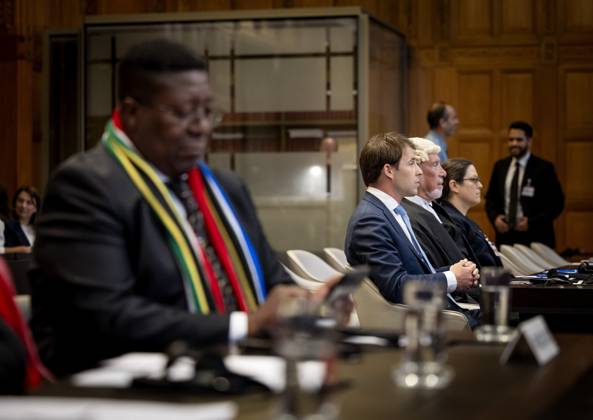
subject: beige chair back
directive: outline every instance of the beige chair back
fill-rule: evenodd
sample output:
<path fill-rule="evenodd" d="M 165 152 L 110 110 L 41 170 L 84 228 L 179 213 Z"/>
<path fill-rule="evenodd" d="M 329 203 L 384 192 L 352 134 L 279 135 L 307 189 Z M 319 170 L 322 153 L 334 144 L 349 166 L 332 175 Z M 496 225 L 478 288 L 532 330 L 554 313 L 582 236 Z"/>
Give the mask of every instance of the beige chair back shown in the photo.
<path fill-rule="evenodd" d="M 351 270 L 352 268 L 347 261 L 346 255 L 343 250 L 338 248 L 327 247 L 323 249 L 323 250 L 326 261 L 335 269 L 339 271 L 344 273 Z"/>
<path fill-rule="evenodd" d="M 522 244 L 516 244 L 512 245 L 527 258 L 540 267 L 544 270 L 550 269 L 555 267 L 554 265 L 547 261 L 534 251 L 530 248 Z"/>
<path fill-rule="evenodd" d="M 530 246 L 536 252 L 541 256 L 552 264 L 557 267 L 570 264 L 570 262 L 563 258 L 554 250 L 548 246 L 542 243 L 537 242 L 533 242 Z"/>
<path fill-rule="evenodd" d="M 369 279 L 365 279 L 362 285 L 353 295 L 354 302 L 361 328 L 378 329 L 387 329 L 397 331 L 402 331 L 407 310 L 405 305 L 390 303 L 382 296 L 373 282 Z M 449 310 L 443 310 L 443 316 L 446 331 L 460 331 L 469 330 L 468 320 L 463 313 Z"/>
<path fill-rule="evenodd" d="M 288 250 L 287 252 L 289 268 L 292 270 L 298 275 L 307 279 L 321 282 L 325 282 L 328 278 L 336 276 L 340 274 L 340 272 L 333 268 L 322 259 L 313 253 L 303 250 Z"/>
<path fill-rule="evenodd" d="M 542 269 L 520 253 L 517 249 L 511 246 L 507 245 L 501 245 L 500 252 L 510 260 L 521 270 L 521 275 L 528 275 L 540 272 Z"/>

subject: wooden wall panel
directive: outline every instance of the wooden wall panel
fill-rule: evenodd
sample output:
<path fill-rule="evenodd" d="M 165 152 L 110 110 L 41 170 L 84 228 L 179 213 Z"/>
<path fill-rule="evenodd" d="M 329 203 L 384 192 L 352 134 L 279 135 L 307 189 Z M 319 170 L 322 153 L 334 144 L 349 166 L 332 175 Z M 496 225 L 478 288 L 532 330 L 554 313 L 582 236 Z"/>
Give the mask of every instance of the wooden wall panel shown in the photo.
<path fill-rule="evenodd" d="M 560 7 L 563 7 L 564 14 L 564 31 L 570 33 L 593 32 L 593 2 L 590 0 L 564 0 L 559 2 Z"/>
<path fill-rule="evenodd" d="M 458 39 L 463 39 L 477 36 L 492 35 L 493 31 L 493 4 L 492 0 L 461 0 L 454 2 L 454 8 L 457 4 L 457 9 L 455 15 L 457 19 L 455 31 Z"/>
<path fill-rule="evenodd" d="M 566 183 L 564 187 L 565 193 L 570 200 L 580 206 L 586 205 L 586 203 L 593 203 L 593 173 L 593 167 L 592 163 L 593 153 L 593 133 L 591 141 L 571 142 L 567 143 L 565 147 L 566 153 L 566 179 L 573 181 Z"/>
<path fill-rule="evenodd" d="M 564 100 L 566 112 L 565 115 L 564 127 L 569 130 L 585 130 L 590 132 L 593 128 L 593 69 L 589 70 L 583 69 L 581 70 L 569 70 L 564 74 L 565 82 L 565 95 Z"/>
<path fill-rule="evenodd" d="M 534 0 L 502 0 L 501 33 L 504 34 L 528 34 L 532 35 L 535 31 L 535 13 L 536 9 Z"/>
<path fill-rule="evenodd" d="M 492 73 L 483 71 L 469 72 L 461 71 L 458 76 L 458 82 L 457 109 L 461 117 L 463 128 L 476 128 L 481 129 L 485 128 L 492 129 L 492 111 L 491 107 L 492 101 L 492 90 L 493 86 Z"/>
<path fill-rule="evenodd" d="M 570 239 L 569 246 L 580 249 L 589 254 L 593 254 L 593 243 L 591 240 L 591 236 L 593 232 L 593 211 L 567 211 L 565 214 L 566 237 Z"/>
<path fill-rule="evenodd" d="M 534 75 L 532 71 L 510 71 L 508 72 L 503 72 L 501 76 L 501 110 L 502 116 L 501 127 L 507 127 L 509 123 L 515 120 L 533 121 L 534 80 Z"/>
<path fill-rule="evenodd" d="M 490 175 L 489 173 L 489 157 L 491 153 L 491 142 L 480 140 L 470 141 L 472 140 L 460 140 L 455 150 L 451 151 L 449 154 L 450 157 L 462 157 L 473 161 L 479 175 L 482 179 L 484 183 L 487 183 Z"/>

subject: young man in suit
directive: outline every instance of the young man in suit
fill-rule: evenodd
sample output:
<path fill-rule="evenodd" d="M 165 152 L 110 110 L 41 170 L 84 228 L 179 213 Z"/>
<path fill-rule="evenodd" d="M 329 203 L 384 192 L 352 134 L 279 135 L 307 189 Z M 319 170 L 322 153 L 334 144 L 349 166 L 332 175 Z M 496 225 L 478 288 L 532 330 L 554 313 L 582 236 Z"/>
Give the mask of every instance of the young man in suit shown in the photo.
<path fill-rule="evenodd" d="M 531 150 L 533 129 L 527 122 L 517 121 L 510 124 L 508 134 L 508 143 L 510 156 L 495 163 L 486 197 L 486 209 L 488 216 L 496 231 L 496 245 L 520 243 L 529 246 L 531 242 L 540 242 L 555 248 L 555 236 L 553 222 L 561 213 L 564 207 L 564 195 L 553 164 L 532 154 Z"/>
<path fill-rule="evenodd" d="M 119 65 L 119 104 L 107 126 L 101 142 L 90 151 L 72 157 L 59 168 L 48 186 L 43 209 L 40 215 L 34 255 L 38 265 L 33 280 L 33 330 L 44 361 L 57 374 L 73 372 L 92 366 L 100 360 L 133 351 L 166 351 L 171 342 L 182 341 L 193 347 L 205 347 L 227 343 L 258 333 L 274 324 L 278 307 L 291 299 L 308 297 L 308 293 L 292 284 L 266 239 L 248 191 L 240 179 L 231 172 L 211 170 L 203 161 L 209 137 L 216 120 L 206 63 L 185 46 L 166 40 L 151 40 L 131 48 Z M 325 285 L 316 296 L 319 300 L 328 289 Z"/>
<path fill-rule="evenodd" d="M 475 265 L 468 261 L 461 261 L 449 266 L 435 267 L 431 264 L 418 242 L 411 227 L 407 213 L 401 204 L 403 198 L 416 195 L 420 184 L 422 173 L 417 163 L 413 143 L 403 135 L 393 133 L 377 134 L 367 141 L 361 153 L 359 163 L 363 179 L 367 189 L 349 222 L 345 243 L 345 252 L 350 265 L 368 264 L 371 268 L 371 278 L 386 299 L 395 303 L 403 303 L 403 286 L 408 280 L 418 279 L 439 282 L 449 293 L 456 290 L 464 291 L 477 284 L 479 273 Z M 466 313 L 472 326 L 477 326 L 477 312 L 464 311 L 450 298 L 448 300 L 449 308 Z"/>

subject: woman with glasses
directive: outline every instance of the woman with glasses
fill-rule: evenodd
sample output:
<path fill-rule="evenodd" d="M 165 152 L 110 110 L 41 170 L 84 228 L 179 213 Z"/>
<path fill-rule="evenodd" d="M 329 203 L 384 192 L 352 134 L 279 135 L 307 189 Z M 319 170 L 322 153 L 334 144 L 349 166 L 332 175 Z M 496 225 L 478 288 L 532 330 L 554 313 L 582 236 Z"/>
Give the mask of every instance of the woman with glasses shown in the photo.
<path fill-rule="evenodd" d="M 468 210 L 480 203 L 483 185 L 472 161 L 459 158 L 454 158 L 446 161 L 441 165 L 447 174 L 444 181 L 441 204 L 456 224 L 464 233 L 468 240 L 482 267 L 491 266 L 502 266 L 501 260 L 496 254 L 496 248 L 489 240 L 477 223 L 467 217 Z"/>

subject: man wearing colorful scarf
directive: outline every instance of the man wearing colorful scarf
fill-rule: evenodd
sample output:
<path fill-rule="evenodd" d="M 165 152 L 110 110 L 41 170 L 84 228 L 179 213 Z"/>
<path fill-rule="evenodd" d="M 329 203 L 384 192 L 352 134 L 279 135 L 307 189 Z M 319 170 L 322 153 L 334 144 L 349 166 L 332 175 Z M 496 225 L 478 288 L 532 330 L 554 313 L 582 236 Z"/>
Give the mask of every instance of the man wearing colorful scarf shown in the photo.
<path fill-rule="evenodd" d="M 47 187 L 45 203 L 39 219 L 35 255 L 38 266 L 33 275 L 33 329 L 43 360 L 54 373 L 61 374 L 78 371 L 106 358 L 133 351 L 165 351 L 171 343 L 180 340 L 196 348 L 235 341 L 259 332 L 273 324 L 277 307 L 288 299 L 306 295 L 305 291 L 292 285 L 278 285 L 290 282 L 265 237 L 246 187 L 233 173 L 212 170 L 202 161 L 214 121 L 206 63 L 182 45 L 167 40 L 152 40 L 131 48 L 119 65 L 119 105 L 105 129 L 101 142 L 90 151 L 73 157 L 60 167 Z"/>

